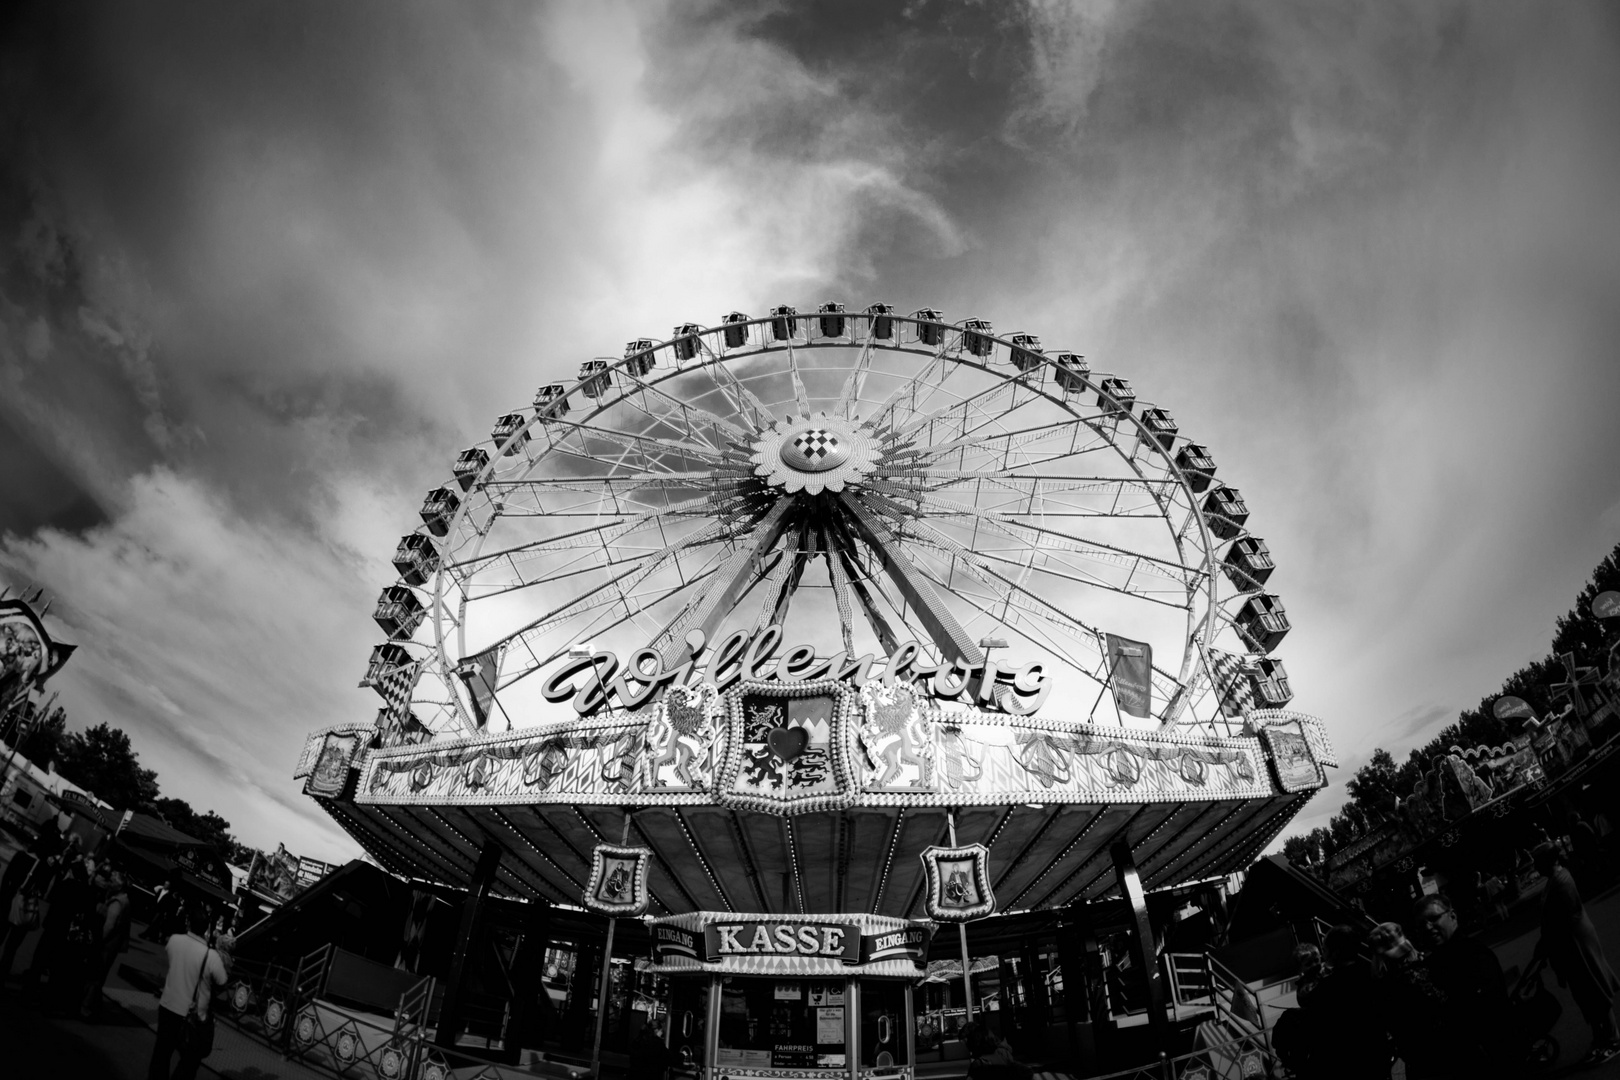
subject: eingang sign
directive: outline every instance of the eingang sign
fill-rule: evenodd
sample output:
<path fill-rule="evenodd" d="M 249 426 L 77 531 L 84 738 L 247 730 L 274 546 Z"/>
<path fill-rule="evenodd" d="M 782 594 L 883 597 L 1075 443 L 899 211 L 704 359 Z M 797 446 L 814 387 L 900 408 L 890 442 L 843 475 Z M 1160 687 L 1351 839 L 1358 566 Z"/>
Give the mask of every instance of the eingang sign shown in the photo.
<path fill-rule="evenodd" d="M 687 684 L 698 671 L 721 692 L 738 680 L 767 681 L 804 681 L 828 678 L 849 682 L 858 688 L 873 678 L 874 653 L 850 659 L 846 652 L 820 658 L 811 644 L 797 644 L 776 658 L 783 629 L 774 624 L 757 633 L 740 629 L 726 636 L 708 658 L 702 659 L 705 643 L 701 630 L 692 632 L 692 656 L 676 668 L 665 671 L 661 652 L 648 646 L 637 651 L 623 667 L 615 652 L 603 651 L 568 658 L 546 679 L 541 691 L 548 702 L 571 701 L 577 713 L 586 716 L 612 703 L 631 710 L 655 702 L 667 686 Z M 915 685 L 931 696 L 947 700 L 966 697 L 978 705 L 1018 715 L 1031 715 L 1041 707 L 1052 688 L 1039 661 L 1004 667 L 991 658 L 974 665 L 960 659 L 950 663 L 932 663 L 922 658 L 922 645 L 909 639 L 884 660 L 880 680 L 887 686 L 899 680 Z M 583 673 L 589 673 L 577 687 L 572 680 Z"/>

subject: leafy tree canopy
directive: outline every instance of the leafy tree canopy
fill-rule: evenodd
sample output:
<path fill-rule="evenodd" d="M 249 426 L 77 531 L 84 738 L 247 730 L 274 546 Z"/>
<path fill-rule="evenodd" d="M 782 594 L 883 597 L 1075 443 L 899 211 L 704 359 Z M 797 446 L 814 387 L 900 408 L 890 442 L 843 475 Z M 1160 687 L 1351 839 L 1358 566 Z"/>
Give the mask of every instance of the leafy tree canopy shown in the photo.
<path fill-rule="evenodd" d="M 155 771 L 142 768 L 126 733 L 103 722 L 82 732 L 68 734 L 63 741 L 58 760 L 58 771 L 65 778 L 118 808 L 135 808 L 148 805 L 158 798 L 159 790 Z"/>
<path fill-rule="evenodd" d="M 1620 589 L 1620 547 L 1619 543 L 1597 566 L 1578 596 L 1574 608 L 1556 620 L 1550 653 L 1510 674 L 1498 691 L 1483 698 L 1477 707 L 1462 712 L 1429 743 L 1413 751 L 1398 767 L 1389 751 L 1379 748 L 1345 785 L 1349 798 L 1327 825 L 1285 840 L 1282 854 L 1296 864 L 1314 863 L 1341 849 L 1390 818 L 1398 800 L 1410 796 L 1420 775 L 1428 770 L 1434 758 L 1446 754 L 1452 746 L 1498 745 L 1522 733 L 1524 725 L 1521 719 L 1498 720 L 1491 711 L 1496 699 L 1505 695 L 1521 696 L 1539 716 L 1558 713 L 1565 703 L 1553 686 L 1566 680 L 1565 654 L 1572 654 L 1575 665 L 1606 670 L 1610 651 L 1620 639 L 1620 619 L 1601 620 L 1592 615 L 1592 601 L 1603 591 Z"/>

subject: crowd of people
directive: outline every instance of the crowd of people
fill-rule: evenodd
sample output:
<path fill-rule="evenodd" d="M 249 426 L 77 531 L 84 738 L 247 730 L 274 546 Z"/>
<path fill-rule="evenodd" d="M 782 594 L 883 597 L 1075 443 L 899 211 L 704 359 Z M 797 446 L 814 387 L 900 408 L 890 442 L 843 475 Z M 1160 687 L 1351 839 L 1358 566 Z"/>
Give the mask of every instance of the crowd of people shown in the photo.
<path fill-rule="evenodd" d="M 0 880 L 0 911 L 5 913 L 4 941 L 0 948 L 0 984 L 10 979 L 20 946 L 31 934 L 38 933 L 30 964 L 22 976 L 22 993 L 38 1001 L 47 1011 L 93 1019 L 101 1006 L 103 987 L 118 957 L 129 945 L 132 907 L 127 881 L 120 870 L 83 851 L 78 836 L 45 829 L 32 847 L 13 856 Z"/>
<path fill-rule="evenodd" d="M 1546 881 L 1541 910 L 1541 935 L 1521 987 L 1511 988 L 1494 951 L 1464 931 L 1458 909 L 1444 893 L 1427 894 L 1414 905 L 1411 936 L 1401 924 L 1383 921 L 1364 933 L 1343 924 L 1326 933 L 1321 946 L 1303 945 L 1295 953 L 1301 969 L 1297 1009 L 1284 1013 L 1273 1035 L 1278 1056 L 1300 1080 L 1387 1080 L 1395 1058 L 1404 1062 L 1407 1080 L 1456 1077 L 1519 1077 L 1535 1054 L 1537 1038 L 1545 1035 L 1534 1009 L 1515 1005 L 1514 992 L 1539 987 L 1540 970 L 1545 964 L 1573 998 L 1592 1032 L 1586 1064 L 1599 1064 L 1620 1056 L 1620 1043 L 1613 1008 L 1620 981 L 1606 959 L 1599 936 L 1583 904 L 1576 881 L 1556 844 L 1542 843 L 1533 850 L 1534 866 Z M 1534 1001 L 1533 990 L 1520 1000 Z"/>
<path fill-rule="evenodd" d="M 45 828 L 28 848 L 15 853 L 0 876 L 0 915 L 5 916 L 0 941 L 0 986 L 10 982 L 20 947 L 37 934 L 28 968 L 20 973 L 19 994 L 47 1013 L 96 1020 L 103 1005 L 105 984 L 119 958 L 130 945 L 133 912 L 129 884 L 121 870 L 85 851 L 78 835 Z M 157 1037 L 148 1073 L 150 1080 L 191 1080 L 212 1045 L 210 1002 L 228 981 L 234 938 L 217 923 L 211 904 L 184 901 L 176 881 L 158 889 L 152 919 L 142 936 L 163 943 L 168 967 L 159 1003 Z"/>

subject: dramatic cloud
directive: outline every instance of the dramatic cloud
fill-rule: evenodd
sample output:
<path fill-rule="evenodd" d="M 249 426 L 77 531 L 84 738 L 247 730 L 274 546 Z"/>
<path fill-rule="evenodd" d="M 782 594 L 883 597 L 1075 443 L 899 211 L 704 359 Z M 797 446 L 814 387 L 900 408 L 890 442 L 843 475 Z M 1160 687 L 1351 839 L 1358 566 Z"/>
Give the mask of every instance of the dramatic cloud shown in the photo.
<path fill-rule="evenodd" d="M 367 616 L 394 542 L 454 454 L 540 384 L 680 322 L 833 297 L 984 315 L 1118 369 L 1215 451 L 1223 477 L 1243 490 L 1282 567 L 1274 580 L 1297 626 L 1282 649 L 1303 708 L 1324 716 L 1348 761 L 1382 744 L 1402 754 L 1540 650 L 1593 564 L 1614 543 L 1620 487 L 1612 462 L 1620 304 L 1619 31 L 1600 6 L 949 3 L 784 4 L 740 14 L 730 5 L 169 4 L 70 10 L 41 3 L 16 16 L 0 66 L 0 573 L 51 590 L 63 635 L 84 648 L 59 679 L 73 722 L 123 725 L 172 793 L 221 811 L 248 842 L 332 855 L 354 850 L 287 777 L 304 731 L 368 717 L 375 700 L 353 686 L 375 634 Z"/>

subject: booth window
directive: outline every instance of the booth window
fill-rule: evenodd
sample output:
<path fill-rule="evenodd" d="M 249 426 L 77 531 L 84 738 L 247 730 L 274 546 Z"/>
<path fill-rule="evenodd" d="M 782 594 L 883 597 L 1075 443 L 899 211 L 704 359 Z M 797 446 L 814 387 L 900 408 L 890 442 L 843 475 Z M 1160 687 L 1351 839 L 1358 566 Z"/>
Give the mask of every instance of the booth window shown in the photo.
<path fill-rule="evenodd" d="M 879 1068 L 909 1065 L 906 1035 L 903 1026 L 906 1014 L 904 984 L 897 982 L 867 980 L 861 985 L 861 1022 L 859 1030 L 861 1066 Z"/>
<path fill-rule="evenodd" d="M 706 1043 L 706 1019 L 709 995 L 708 979 L 677 978 L 670 980 L 669 1027 L 667 1042 L 674 1056 L 677 1074 L 695 1071 L 703 1066 Z"/>
<path fill-rule="evenodd" d="M 847 1067 L 845 1001 L 846 990 L 844 980 L 778 979 L 731 977 L 723 982 L 719 1023 L 717 1065 L 738 1067 L 843 1069 Z"/>

